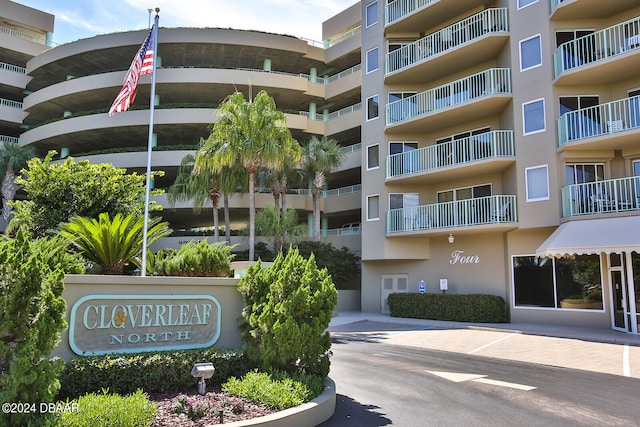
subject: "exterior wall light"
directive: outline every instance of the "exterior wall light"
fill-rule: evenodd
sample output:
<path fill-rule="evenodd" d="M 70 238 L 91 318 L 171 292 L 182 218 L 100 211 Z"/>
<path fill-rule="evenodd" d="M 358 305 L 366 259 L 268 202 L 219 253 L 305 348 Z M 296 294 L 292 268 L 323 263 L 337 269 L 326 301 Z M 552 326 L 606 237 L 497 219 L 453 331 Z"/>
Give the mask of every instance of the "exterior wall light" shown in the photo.
<path fill-rule="evenodd" d="M 206 393 L 206 386 L 205 379 L 211 378 L 215 370 L 215 369 L 212 363 L 197 363 L 192 367 L 191 375 L 195 378 L 199 378 L 198 387 L 198 391 L 200 395 L 204 396 Z"/>
<path fill-rule="evenodd" d="M 452 233 L 450 233 L 448 237 L 448 242 L 451 244 L 453 244 L 455 239 Z"/>

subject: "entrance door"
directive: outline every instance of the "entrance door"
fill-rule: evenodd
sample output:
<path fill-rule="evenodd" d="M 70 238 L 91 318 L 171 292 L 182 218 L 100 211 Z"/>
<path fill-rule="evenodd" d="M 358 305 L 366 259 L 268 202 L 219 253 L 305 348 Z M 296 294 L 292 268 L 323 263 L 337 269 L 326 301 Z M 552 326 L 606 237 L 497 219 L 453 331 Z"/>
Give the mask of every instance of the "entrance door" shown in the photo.
<path fill-rule="evenodd" d="M 613 329 L 625 332 L 638 333 L 638 316 L 636 313 L 636 305 L 634 287 L 633 266 L 631 254 L 611 254 L 609 271 L 612 294 L 612 319 Z"/>
<path fill-rule="evenodd" d="M 408 292 L 408 274 L 383 274 L 381 277 L 381 312 L 388 315 L 390 312 L 388 304 L 388 296 L 392 293 L 404 293 Z"/>

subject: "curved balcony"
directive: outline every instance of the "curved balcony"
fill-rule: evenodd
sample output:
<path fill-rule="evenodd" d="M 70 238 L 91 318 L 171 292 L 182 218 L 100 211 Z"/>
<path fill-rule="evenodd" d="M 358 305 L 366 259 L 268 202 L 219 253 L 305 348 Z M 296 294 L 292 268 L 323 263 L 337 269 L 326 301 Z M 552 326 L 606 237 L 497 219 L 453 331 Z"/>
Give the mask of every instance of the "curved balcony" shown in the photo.
<path fill-rule="evenodd" d="M 431 183 L 451 179 L 463 173 L 467 177 L 480 175 L 503 170 L 515 161 L 513 130 L 500 130 L 481 134 L 441 144 L 437 144 L 410 151 L 387 156 L 386 163 L 386 180 L 390 181 L 415 184 Z"/>
<path fill-rule="evenodd" d="M 636 7 L 638 4 L 636 0 L 617 0 L 609 2 L 605 2 L 601 0 L 551 0 L 551 20 L 570 20 L 587 19 L 604 18 L 609 17 L 626 10 Z"/>
<path fill-rule="evenodd" d="M 474 11 L 477 7 L 491 5 L 495 1 L 486 0 L 394 0 L 386 4 L 384 20 L 386 32 L 421 32 L 438 25 L 443 22 L 447 21 L 467 11 Z"/>
<path fill-rule="evenodd" d="M 402 234 L 423 234 L 448 232 L 467 227 L 478 227 L 482 229 L 495 230 L 501 229 L 506 230 L 514 228 L 517 222 L 516 195 L 494 195 L 484 197 L 391 210 L 387 211 L 387 235 Z"/>
<path fill-rule="evenodd" d="M 561 44 L 554 52 L 554 71 L 557 85 L 590 85 L 617 82 L 637 75 L 637 70 L 640 66 L 640 18 L 635 18 L 619 24 Z"/>
<path fill-rule="evenodd" d="M 409 97 L 392 102 L 386 105 L 386 132 L 423 132 L 445 127 L 458 123 L 462 120 L 469 121 L 493 115 L 504 109 L 511 100 L 511 87 L 510 70 L 506 68 L 492 68 L 414 95 Z"/>
<path fill-rule="evenodd" d="M 627 177 L 625 178 L 613 179 L 587 183 L 571 185 L 562 188 L 561 192 L 562 198 L 562 216 L 565 217 L 591 215 L 636 211 L 640 210 L 640 177 Z"/>
<path fill-rule="evenodd" d="M 565 150 L 580 149 L 621 149 L 632 146 L 637 146 L 637 141 L 640 134 L 640 95 L 565 113 L 558 120 L 558 135 L 559 147 Z"/>
<path fill-rule="evenodd" d="M 464 69 L 492 58 L 496 57 L 503 48 L 509 37 L 508 28 L 508 10 L 504 8 L 491 8 L 483 11 L 429 35 L 387 54 L 385 60 L 385 82 L 390 83 L 413 83 L 437 78 L 460 69 Z"/>

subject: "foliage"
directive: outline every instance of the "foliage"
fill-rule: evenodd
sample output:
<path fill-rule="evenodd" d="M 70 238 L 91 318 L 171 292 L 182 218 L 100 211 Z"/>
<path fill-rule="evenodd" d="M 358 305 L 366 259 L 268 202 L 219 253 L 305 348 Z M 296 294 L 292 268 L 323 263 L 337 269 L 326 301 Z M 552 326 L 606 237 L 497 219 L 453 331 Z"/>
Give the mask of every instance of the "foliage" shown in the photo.
<path fill-rule="evenodd" d="M 125 396 L 110 393 L 105 389 L 100 393 L 87 394 L 71 402 L 67 402 L 70 407 L 78 410 L 61 411 L 59 422 L 59 427 L 119 427 L 123 426 L 132 427 L 147 427 L 153 422 L 157 409 L 155 405 L 149 401 L 148 396 L 140 390 Z"/>
<path fill-rule="evenodd" d="M 240 168 L 244 169 L 248 175 L 249 211 L 249 260 L 254 261 L 255 227 L 255 185 L 256 173 L 262 168 L 279 168 L 283 161 L 283 153 L 291 153 L 293 163 L 299 158 L 300 146 L 292 137 L 286 125 L 285 115 L 276 109 L 275 100 L 264 91 L 260 91 L 253 100 L 246 100 L 242 93 L 236 92 L 229 96 L 218 108 L 218 117 L 207 140 L 202 145 L 197 156 L 194 169 L 196 173 L 202 170 L 219 172 L 226 168 L 233 170 Z"/>
<path fill-rule="evenodd" d="M 62 367 L 62 361 L 48 358 L 51 352 L 59 342 L 61 333 L 67 326 L 65 319 L 66 303 L 62 296 L 64 285 L 64 271 L 59 265 L 55 256 L 45 257 L 40 242 L 30 242 L 25 232 L 20 231 L 15 239 L 7 238 L 0 242 L 0 402 L 51 403 L 59 387 L 58 376 Z M 0 424 L 23 425 L 28 422 L 35 424 L 43 419 L 34 419 L 34 414 L 11 414 L 11 419 L 7 418 L 8 414 L 0 414 Z"/>
<path fill-rule="evenodd" d="M 265 242 L 259 241 L 254 245 L 254 253 L 256 258 L 264 262 L 271 262 L 275 259 L 276 255 L 269 250 Z M 249 251 L 247 250 L 235 252 L 235 261 L 245 261 L 249 260 Z"/>
<path fill-rule="evenodd" d="M 388 300 L 391 316 L 398 317 L 467 322 L 496 323 L 507 322 L 506 303 L 502 297 L 493 295 L 473 294 L 397 293 L 389 295 Z"/>
<path fill-rule="evenodd" d="M 281 371 L 259 372 L 255 370 L 247 373 L 241 380 L 233 377 L 221 386 L 223 391 L 232 395 L 244 397 L 250 400 L 259 402 L 277 409 L 283 409 L 298 406 L 315 398 L 322 392 L 324 386 L 322 378 L 314 375 L 292 374 Z"/>
<path fill-rule="evenodd" d="M 307 258 L 314 254 L 316 263 L 319 268 L 326 268 L 331 276 L 334 283 L 337 289 L 359 289 L 360 281 L 358 280 L 361 269 L 360 262 L 360 258 L 346 247 L 338 249 L 330 243 L 304 241 L 297 243 L 297 248 L 303 257 Z"/>
<path fill-rule="evenodd" d="M 12 209 L 9 202 L 13 200 L 19 187 L 15 182 L 16 174 L 28 163 L 26 162 L 35 156 L 35 151 L 31 146 L 25 147 L 13 142 L 4 141 L 0 153 L 0 177 L 1 181 L 0 188 L 3 203 L 2 208 L 2 214 L 5 220 L 9 220 Z"/>
<path fill-rule="evenodd" d="M 258 211 L 255 217 L 257 234 L 263 236 L 272 236 L 274 239 L 274 252 L 279 253 L 284 245 L 288 243 L 285 239 L 292 243 L 296 242 L 299 236 L 303 235 L 306 231 L 306 224 L 298 224 L 298 217 L 295 209 L 285 209 L 280 212 L 274 205 L 268 205 Z"/>
<path fill-rule="evenodd" d="M 125 216 L 118 213 L 111 220 L 108 213 L 101 213 L 97 220 L 77 216 L 72 218 L 70 222 L 61 225 L 60 234 L 71 241 L 82 253 L 88 260 L 98 263 L 101 267 L 99 272 L 105 274 L 122 274 L 126 265 L 132 263 L 141 267 L 141 258 L 144 235 L 144 216 L 130 214 Z M 170 230 L 167 222 L 163 222 L 159 216 L 148 219 L 147 243 L 151 243 L 170 234 Z"/>
<path fill-rule="evenodd" d="M 115 354 L 95 356 L 85 356 L 67 361 L 60 377 L 61 385 L 59 399 L 74 398 L 83 394 L 100 391 L 107 383 L 113 392 L 124 394 L 141 389 L 148 393 L 182 390 L 186 390 L 196 386 L 197 382 L 190 374 L 194 363 L 210 362 L 214 364 L 215 371 L 211 380 L 207 380 L 207 386 L 224 383 L 229 377 L 243 375 L 247 370 L 247 362 L 243 350 L 204 349 L 124 354 Z"/>
<path fill-rule="evenodd" d="M 244 402 L 236 397 L 229 397 L 222 394 L 208 393 L 204 396 L 188 396 L 184 394 L 178 395 L 173 399 L 171 408 L 174 413 L 184 414 L 193 421 L 204 416 L 213 417 L 219 416 L 222 424 L 223 422 L 223 414 L 226 409 L 235 414 L 239 414 L 245 411 Z"/>
<path fill-rule="evenodd" d="M 216 242 L 209 244 L 205 238 L 200 242 L 193 240 L 183 244 L 179 250 L 171 249 L 165 249 L 161 250 L 155 255 L 151 265 L 150 271 L 152 275 L 203 277 L 230 277 L 232 272 L 231 265 L 231 260 L 235 257 L 230 252 L 234 246 L 227 245 L 226 242 Z"/>
<path fill-rule="evenodd" d="M 247 345 L 247 354 L 250 360 L 265 370 L 272 368 L 294 373 L 305 373 L 324 377 L 328 375 L 331 340 L 329 334 L 326 330 L 337 302 L 337 291 L 326 269 L 318 269 L 313 256 L 306 260 L 294 248 L 285 255 L 279 254 L 271 267 L 263 269 L 259 261 L 248 269 L 247 273 L 240 281 L 238 289 L 244 298 L 246 306 L 243 310 L 240 326 L 243 339 Z"/>
<path fill-rule="evenodd" d="M 10 204 L 15 208 L 14 217 L 10 223 L 10 231 L 21 227 L 30 231 L 34 237 L 39 237 L 57 229 L 59 224 L 67 222 L 74 216 L 97 218 L 100 213 L 106 212 L 111 215 L 120 214 L 142 214 L 144 209 L 145 191 L 145 176 L 134 173 L 128 175 L 125 169 L 119 169 L 110 164 L 91 164 L 86 160 L 75 162 L 71 157 L 60 163 L 50 163 L 55 152 L 51 150 L 44 160 L 36 158 L 30 160 L 23 176 L 16 179 L 28 196 L 28 200 L 16 200 Z M 158 210 L 162 207 L 152 202 L 150 210 Z M 153 190 L 152 195 L 162 194 L 162 190 Z"/>

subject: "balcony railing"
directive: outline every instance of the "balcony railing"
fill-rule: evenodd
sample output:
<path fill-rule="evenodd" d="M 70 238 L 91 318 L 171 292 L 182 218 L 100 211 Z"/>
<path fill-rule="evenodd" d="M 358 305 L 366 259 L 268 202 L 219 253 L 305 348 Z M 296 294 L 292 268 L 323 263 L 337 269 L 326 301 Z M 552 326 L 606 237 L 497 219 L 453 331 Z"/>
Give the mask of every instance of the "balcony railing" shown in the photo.
<path fill-rule="evenodd" d="M 492 32 L 508 32 L 507 8 L 492 8 L 481 12 L 447 27 L 387 54 L 385 62 L 385 74 L 393 72 L 457 47 Z"/>
<path fill-rule="evenodd" d="M 8 136 L 4 135 L 0 135 L 0 142 L 5 143 L 3 142 L 19 144 L 19 138 L 17 137 Z"/>
<path fill-rule="evenodd" d="M 387 179 L 445 168 L 493 158 L 510 157 L 515 156 L 513 137 L 513 131 L 507 130 L 492 131 L 449 142 L 432 145 L 418 149 L 387 156 L 386 173 Z"/>
<path fill-rule="evenodd" d="M 387 215 L 387 234 L 404 232 L 423 231 L 494 224 L 513 223 L 517 222 L 516 205 L 516 195 L 495 195 L 464 200 L 441 203 L 405 208 L 388 210 Z"/>
<path fill-rule="evenodd" d="M 418 117 L 456 105 L 491 95 L 502 94 L 511 94 L 510 70 L 506 68 L 492 68 L 453 82 L 386 104 L 386 124 L 391 125 Z"/>
<path fill-rule="evenodd" d="M 550 0 L 551 2 L 551 13 L 552 15 L 555 11 L 560 5 L 562 3 L 567 0 Z"/>
<path fill-rule="evenodd" d="M 361 184 L 357 184 L 353 185 L 329 190 L 323 190 L 321 194 L 321 198 L 326 198 L 340 196 L 342 195 L 360 193 L 361 191 Z M 291 189 L 287 192 L 303 196 L 311 196 L 312 194 L 311 190 L 307 189 Z M 266 193 L 270 192 L 270 189 L 264 188 L 262 192 Z"/>
<path fill-rule="evenodd" d="M 327 78 L 325 78 L 325 84 L 331 83 L 347 77 L 357 72 L 361 71 L 362 66 L 360 65 L 362 64 L 358 64 L 345 70 L 339 73 L 333 75 Z"/>
<path fill-rule="evenodd" d="M 630 51 L 640 49 L 640 18 L 635 18 L 622 23 L 587 35 L 562 44 L 554 51 L 554 69 L 556 78 L 565 71 L 607 59 L 624 53 Z"/>
<path fill-rule="evenodd" d="M 23 103 L 21 102 L 11 100 L 2 98 L 0 98 L 0 106 L 10 107 L 11 108 L 22 109 L 23 107 Z"/>
<path fill-rule="evenodd" d="M 5 70 L 21 74 L 26 74 L 26 68 L 7 63 L 1 62 L 0 63 L 0 70 Z"/>
<path fill-rule="evenodd" d="M 632 211 L 640 210 L 640 177 L 628 177 L 626 178 L 614 179 L 580 184 L 570 185 L 562 188 L 562 201 L 563 217 L 608 213 Z"/>
<path fill-rule="evenodd" d="M 324 45 L 325 49 L 336 45 L 341 42 L 350 38 L 360 33 L 362 29 L 360 25 L 354 28 L 338 35 L 333 38 L 324 41 Z"/>
<path fill-rule="evenodd" d="M 398 20 L 420 8 L 424 7 L 440 0 L 395 0 L 385 5 L 385 25 L 386 25 Z"/>
<path fill-rule="evenodd" d="M 361 151 L 361 143 L 358 143 L 347 146 L 341 147 L 339 151 L 341 155 L 346 155 L 355 152 Z"/>
<path fill-rule="evenodd" d="M 633 97 L 568 112 L 562 115 L 558 120 L 558 128 L 559 146 L 562 146 L 568 142 L 622 132 L 632 129 L 640 128 L 640 96 Z"/>
<path fill-rule="evenodd" d="M 356 111 L 361 110 L 362 106 L 361 102 L 353 105 L 344 108 L 325 115 L 326 114 L 320 113 L 316 113 L 313 117 L 309 112 L 303 111 L 299 111 L 299 114 L 307 117 L 308 119 L 313 120 L 324 121 L 324 122 L 335 119 L 347 114 L 350 114 Z"/>

